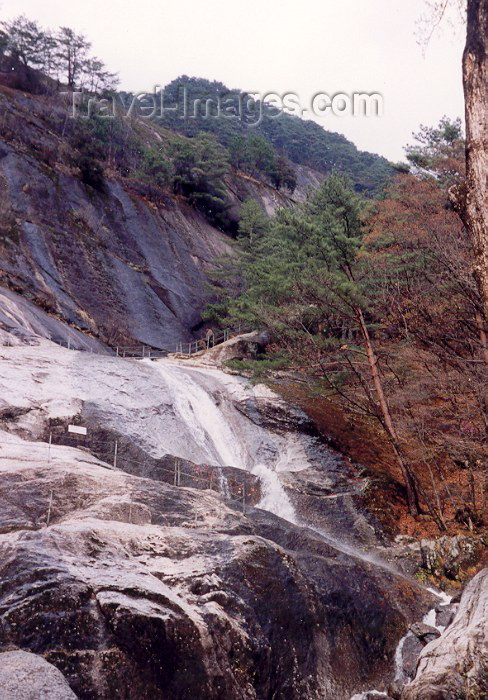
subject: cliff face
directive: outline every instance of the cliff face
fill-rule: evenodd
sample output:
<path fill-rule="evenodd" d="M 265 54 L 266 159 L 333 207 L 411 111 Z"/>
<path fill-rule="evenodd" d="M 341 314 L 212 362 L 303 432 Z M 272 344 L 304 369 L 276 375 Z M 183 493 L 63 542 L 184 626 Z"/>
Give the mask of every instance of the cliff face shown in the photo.
<path fill-rule="evenodd" d="M 229 250 L 226 238 L 186 204 L 166 197 L 156 205 L 131 192 L 129 183 L 108 178 L 104 192 L 99 192 L 82 183 L 78 177 L 56 159 L 65 145 L 63 138 L 49 130 L 47 119 L 48 101 L 12 93 L 2 96 L 3 118 L 23 120 L 14 140 L 0 146 L 1 215 L 2 220 L 1 261 L 1 281 L 72 324 L 110 341 L 132 339 L 158 346 L 168 346 L 191 337 L 191 328 L 199 323 L 204 296 L 205 274 L 214 259 Z M 36 150 L 48 155 L 49 163 L 39 157 Z"/>
<path fill-rule="evenodd" d="M 231 251 L 229 237 L 209 224 L 205 218 L 183 200 L 160 190 L 151 196 L 133 180 L 108 170 L 104 190 L 100 192 L 82 182 L 76 169 L 69 165 L 69 143 L 65 136 L 68 124 L 67 107 L 56 97 L 28 95 L 8 88 L 0 88 L 0 285 L 22 294 L 46 311 L 109 343 L 139 342 L 170 349 L 178 342 L 189 340 L 200 323 L 202 309 L 205 303 L 207 274 L 218 257 Z M 250 196 L 260 200 L 268 213 L 304 198 L 306 189 L 319 182 L 319 176 L 301 167 L 297 192 L 293 199 L 256 180 L 234 173 L 227 179 L 228 198 L 233 210 L 238 211 L 239 203 Z M 145 139 L 159 139 L 155 126 L 145 125 Z"/>

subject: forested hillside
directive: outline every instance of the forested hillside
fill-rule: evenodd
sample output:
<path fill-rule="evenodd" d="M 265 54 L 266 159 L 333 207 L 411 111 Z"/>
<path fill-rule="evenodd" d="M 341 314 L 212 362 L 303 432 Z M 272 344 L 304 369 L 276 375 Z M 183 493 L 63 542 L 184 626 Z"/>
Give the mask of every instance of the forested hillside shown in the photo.
<path fill-rule="evenodd" d="M 182 75 L 163 89 L 162 93 L 169 106 L 179 105 L 177 112 L 169 109 L 157 121 L 189 136 L 197 135 L 201 130 L 213 133 L 229 152 L 232 163 L 248 172 L 261 172 L 278 185 L 293 183 L 293 175 L 287 177 L 287 171 L 294 169 L 290 163 L 307 165 L 323 173 L 340 172 L 349 176 L 356 190 L 369 194 L 378 194 L 395 171 L 387 160 L 375 154 L 359 151 L 356 146 L 340 134 L 328 131 L 313 121 L 306 121 L 294 115 L 283 112 L 278 117 L 276 109 L 267 104 L 251 101 L 252 107 L 245 108 L 247 94 L 239 90 L 230 89 L 221 83 Z M 212 118 L 216 113 L 218 98 L 225 103 L 227 116 Z M 184 99 L 191 108 L 187 119 L 182 119 Z M 228 113 L 233 113 L 241 118 L 230 118 Z M 198 106 L 193 108 L 195 101 L 199 101 Z"/>
<path fill-rule="evenodd" d="M 232 367 L 261 374 L 288 367 L 298 373 L 295 391 L 300 395 L 303 380 L 321 404 L 330 431 L 330 402 L 344 410 L 345 424 L 355 416 L 355 436 L 336 420 L 337 438 L 348 443 L 352 457 L 366 460 L 361 440 L 384 442 L 390 452 L 388 472 L 394 471 L 405 489 L 411 515 L 427 514 L 440 532 L 461 526 L 471 530 L 483 526 L 486 503 L 484 484 L 488 454 L 486 335 L 484 330 L 482 300 L 470 271 L 474 258 L 467 233 L 449 201 L 448 188 L 462 181 L 464 144 L 460 124 L 444 118 L 437 128 L 423 128 L 406 153 L 415 172 L 394 178 L 384 197 L 372 202 L 360 197 L 345 176 L 331 175 L 300 209 L 282 210 L 270 221 L 247 217 L 240 227 L 241 257 L 222 261 L 223 279 L 234 278 L 233 285 L 222 284 L 217 274 L 214 289 L 219 301 L 207 308 L 208 317 L 230 325 L 241 321 L 270 331 L 274 350 L 255 363 L 237 362 Z M 380 474 L 381 450 L 370 456 L 372 467 Z"/>

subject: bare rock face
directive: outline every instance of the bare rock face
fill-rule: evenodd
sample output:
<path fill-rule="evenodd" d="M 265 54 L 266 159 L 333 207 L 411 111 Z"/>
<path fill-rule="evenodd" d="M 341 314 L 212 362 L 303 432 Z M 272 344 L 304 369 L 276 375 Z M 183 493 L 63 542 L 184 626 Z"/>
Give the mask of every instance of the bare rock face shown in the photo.
<path fill-rule="evenodd" d="M 83 184 L 67 154 L 72 150 L 66 135 L 71 129 L 69 106 L 58 97 L 46 99 L 4 88 L 0 84 L 0 192 L 0 285 L 21 293 L 43 309 L 111 345 L 142 343 L 172 351 L 178 343 L 193 340 L 201 323 L 201 314 L 208 298 L 208 273 L 220 256 L 233 251 L 228 237 L 181 199 L 162 191 L 150 200 L 131 178 L 106 176 L 104 192 Z M 323 176 L 301 166 L 295 200 L 263 183 L 234 175 L 228 178 L 227 195 L 237 217 L 241 202 L 250 196 L 261 202 L 268 213 L 305 198 L 307 189 L 318 187 Z M 157 143 L 160 136 L 145 124 L 146 136 Z"/>
<path fill-rule="evenodd" d="M 357 690 L 383 686 L 392 678 L 396 646 L 411 624 L 436 603 L 430 594 L 361 547 L 366 540 L 358 536 L 356 497 L 340 459 L 315 437 L 306 416 L 288 406 L 269 390 L 213 369 L 174 360 L 138 361 L 68 350 L 38 338 L 38 345 L 0 346 L 0 622 L 0 652 L 17 648 L 38 654 L 58 668 L 80 700 L 183 700 L 203 697 L 211 699 L 346 700 Z M 236 503 L 231 481 L 245 474 L 247 496 L 258 485 L 256 496 Z M 67 424 L 85 425 L 88 435 L 77 437 L 73 448 Z M 211 490 L 210 475 L 216 471 L 230 487 Z"/>
<path fill-rule="evenodd" d="M 192 329 L 201 322 L 201 312 L 206 300 L 207 273 L 216 258 L 230 250 L 227 237 L 208 223 L 203 216 L 183 202 L 162 193 L 157 203 L 147 201 L 123 178 L 107 179 L 104 193 L 82 183 L 75 170 L 66 166 L 59 154 L 70 148 L 62 133 L 68 107 L 55 99 L 50 102 L 22 93 L 0 89 L 0 110 L 2 114 L 0 139 L 0 283 L 31 299 L 35 304 L 84 331 L 88 331 L 112 345 L 139 342 L 172 350 L 178 342 L 192 339 Z"/>
<path fill-rule="evenodd" d="M 244 516 L 211 492 L 173 486 L 123 473 L 76 449 L 54 445 L 48 462 L 43 443 L 28 443 L 2 435 L 0 497 L 0 649 L 16 647 L 42 656 L 62 672 L 76 696 L 85 699 L 167 700 L 198 697 L 240 699 L 272 697 L 295 700 L 330 697 L 339 700 L 348 698 L 357 687 L 372 687 L 390 671 L 397 641 L 408 625 L 429 602 L 423 590 L 388 570 L 338 551 L 316 533 L 253 507 Z"/>
<path fill-rule="evenodd" d="M 458 610 L 453 621 L 441 636 L 428 644 L 420 654 L 416 676 L 412 683 L 405 687 L 402 694 L 402 700 L 481 700 L 488 697 L 488 571 L 486 567 L 470 581 L 463 592 Z"/>
<path fill-rule="evenodd" d="M 422 565 L 429 573 L 437 577 L 445 577 L 455 581 L 463 570 L 477 563 L 480 559 L 483 552 L 483 547 L 480 541 L 472 537 L 462 535 L 458 535 L 453 537 L 443 536 L 435 540 L 421 540 L 421 547 Z"/>
<path fill-rule="evenodd" d="M 54 666 L 38 655 L 19 650 L 0 653 L 0 697 L 4 700 L 76 700 L 76 696 L 59 670 Z"/>
<path fill-rule="evenodd" d="M 26 344 L 38 345 L 39 337 L 49 338 L 62 345 L 74 349 L 97 352 L 111 353 L 110 349 L 95 339 L 59 321 L 26 299 L 11 290 L 0 288 L 0 328 L 4 329 L 0 334 L 0 345 L 11 346 Z"/>

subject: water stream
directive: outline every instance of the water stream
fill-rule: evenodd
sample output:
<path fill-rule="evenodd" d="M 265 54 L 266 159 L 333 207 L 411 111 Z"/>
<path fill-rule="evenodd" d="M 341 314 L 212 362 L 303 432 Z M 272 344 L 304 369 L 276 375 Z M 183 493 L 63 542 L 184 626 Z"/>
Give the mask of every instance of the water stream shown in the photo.
<path fill-rule="evenodd" d="M 244 416 L 236 410 L 231 397 L 228 396 L 228 387 L 219 382 L 218 372 L 206 372 L 161 361 L 157 363 L 158 371 L 162 373 L 168 388 L 173 409 L 177 413 L 179 423 L 183 425 L 198 447 L 198 458 L 194 460 L 200 463 L 207 463 L 217 466 L 229 466 L 249 471 L 258 476 L 261 483 L 262 497 L 257 506 L 293 523 L 297 523 L 297 517 L 290 499 L 282 485 L 275 467 L 280 460 L 280 452 L 272 435 L 264 429 L 258 429 Z M 267 452 L 276 464 L 267 463 L 258 459 L 257 450 L 249 450 L 250 439 L 253 445 L 270 443 Z M 221 492 L 225 496 L 228 490 L 225 478 L 221 472 L 220 477 Z M 236 384 L 234 388 L 238 389 L 239 382 L 230 382 Z"/>
<path fill-rule="evenodd" d="M 164 377 L 180 438 L 178 456 L 200 463 L 205 463 L 220 467 L 229 466 L 249 471 L 259 478 L 261 486 L 261 499 L 257 506 L 293 523 L 311 528 L 332 546 L 346 554 L 400 576 L 401 572 L 374 553 L 339 539 L 323 529 L 300 520 L 291 500 L 281 482 L 279 472 L 290 464 L 290 471 L 297 471 L 311 466 L 305 453 L 285 440 L 266 428 L 258 426 L 236 408 L 236 403 L 254 397 L 253 390 L 246 380 L 226 374 L 219 370 L 201 368 L 165 360 L 150 363 Z M 222 472 L 220 478 L 221 493 L 225 496 L 228 491 L 227 483 Z"/>
<path fill-rule="evenodd" d="M 216 466 L 230 466 L 249 471 L 259 478 L 261 486 L 261 501 L 256 505 L 292 523 L 310 527 L 332 546 L 346 554 L 400 576 L 401 572 L 383 560 L 376 554 L 339 539 L 323 529 L 300 520 L 291 500 L 281 482 L 279 473 L 290 461 L 290 453 L 296 457 L 291 472 L 310 466 L 305 454 L 296 449 L 290 450 L 290 443 L 284 443 L 270 430 L 257 426 L 236 408 L 236 402 L 252 397 L 252 389 L 244 379 L 224 374 L 218 370 L 200 368 L 163 360 L 152 364 L 163 376 L 168 389 L 170 402 L 176 414 L 178 430 L 182 438 L 179 456 L 190 459 L 198 463 L 207 463 Z M 222 496 L 227 494 L 226 478 L 221 473 L 220 478 Z M 193 442 L 193 452 L 184 452 L 188 448 Z"/>
<path fill-rule="evenodd" d="M 245 381 L 216 370 L 209 370 L 163 361 L 156 362 L 157 369 L 164 377 L 181 438 L 181 455 L 199 463 L 207 463 L 219 467 L 229 466 L 249 471 L 259 478 L 261 486 L 261 498 L 257 506 L 293 523 L 310 527 L 332 546 L 349 555 L 399 576 L 404 575 L 375 554 L 340 540 L 321 529 L 300 521 L 292 502 L 280 480 L 279 471 L 289 463 L 289 454 L 298 454 L 298 458 L 289 471 L 296 471 L 310 466 L 305 456 L 281 442 L 273 431 L 257 425 L 236 408 L 236 402 L 248 398 L 246 391 L 251 391 Z M 408 681 L 404 674 L 402 653 L 405 640 L 413 633 L 409 631 L 399 642 L 395 656 L 395 680 L 402 682 Z M 424 617 L 424 623 L 435 626 L 435 608 Z M 221 492 L 225 497 L 226 489 L 225 478 L 221 473 Z M 380 697 L 387 697 L 382 691 L 372 690 L 368 694 Z M 449 598 L 435 590 L 430 591 L 447 603 Z M 367 697 L 367 693 L 354 695 L 354 700 Z"/>

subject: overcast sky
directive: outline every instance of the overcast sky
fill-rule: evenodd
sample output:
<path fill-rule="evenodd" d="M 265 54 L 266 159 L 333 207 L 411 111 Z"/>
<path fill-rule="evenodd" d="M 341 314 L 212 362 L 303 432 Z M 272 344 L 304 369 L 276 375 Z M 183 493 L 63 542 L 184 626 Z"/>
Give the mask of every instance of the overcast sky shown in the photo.
<path fill-rule="evenodd" d="M 118 71 L 122 88 L 135 91 L 151 90 L 155 84 L 164 85 L 182 73 L 219 80 L 230 87 L 255 92 L 293 92 L 299 95 L 302 105 L 306 105 L 314 93 L 380 92 L 384 98 L 384 116 L 377 118 L 328 116 L 316 120 L 328 129 L 342 133 L 362 149 L 379 153 L 395 161 L 402 158 L 404 146 L 421 123 L 434 124 L 445 114 L 452 117 L 463 116 L 461 72 L 462 28 L 455 32 L 446 24 L 432 39 L 424 56 L 416 37 L 416 22 L 426 10 L 426 0 L 37 0 L 0 0 L 0 12 L 3 20 L 22 13 L 48 27 L 66 25 L 85 33 L 92 42 L 92 50 L 114 71 Z"/>

